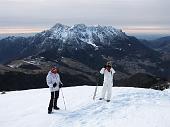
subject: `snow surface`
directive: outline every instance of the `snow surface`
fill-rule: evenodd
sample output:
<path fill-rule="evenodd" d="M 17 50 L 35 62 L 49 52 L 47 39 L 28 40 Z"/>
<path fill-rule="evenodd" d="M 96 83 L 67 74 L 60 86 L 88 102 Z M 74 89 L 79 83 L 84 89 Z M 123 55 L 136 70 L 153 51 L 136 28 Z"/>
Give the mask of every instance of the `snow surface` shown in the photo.
<path fill-rule="evenodd" d="M 92 45 L 92 46 L 97 48 L 99 46 L 95 46 L 97 45 L 95 44 L 90 41 L 86 42 L 91 45 Z"/>
<path fill-rule="evenodd" d="M 47 114 L 47 109 L 49 101 L 50 95 L 49 89 L 42 89 L 19 91 L 8 92 L 5 94 L 0 94 L 0 127 L 170 127 L 170 90 L 161 91 L 157 91 L 148 89 L 113 87 L 113 91 L 112 98 L 111 102 L 101 101 L 99 99 L 102 86 L 98 88 L 97 97 L 95 101 L 92 100 L 93 94 L 95 87 L 86 86 L 82 86 L 78 87 L 62 88 L 64 94 L 67 108 L 66 112 L 64 109 L 63 100 L 62 96 L 60 91 L 60 96 L 58 106 L 62 109 L 58 111 L 55 111 L 51 114 Z"/>

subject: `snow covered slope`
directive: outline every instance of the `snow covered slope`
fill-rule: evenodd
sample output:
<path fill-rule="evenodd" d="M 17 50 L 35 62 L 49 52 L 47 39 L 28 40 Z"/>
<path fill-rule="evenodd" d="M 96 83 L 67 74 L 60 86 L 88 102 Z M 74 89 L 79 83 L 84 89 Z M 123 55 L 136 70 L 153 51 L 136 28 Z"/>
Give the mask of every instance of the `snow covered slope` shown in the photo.
<path fill-rule="evenodd" d="M 98 51 L 98 47 L 105 46 L 115 45 L 117 48 L 117 45 L 124 42 L 128 44 L 132 45 L 132 42 L 131 42 L 129 37 L 120 29 L 117 29 L 112 26 L 102 26 L 98 25 L 88 26 L 84 24 L 76 24 L 72 26 L 63 25 L 63 24 L 58 23 L 55 25 L 50 29 L 37 34 L 33 37 L 32 44 L 33 45 L 40 50 L 44 49 L 45 50 L 51 49 L 52 48 L 57 47 L 59 51 L 66 49 L 64 48 L 70 46 L 75 48 L 76 49 L 85 49 L 88 47 L 94 48 Z"/>
<path fill-rule="evenodd" d="M 127 35 L 119 29 L 116 29 L 112 26 L 102 26 L 98 25 L 92 26 L 87 26 L 84 24 L 76 24 L 72 26 L 63 25 L 63 24 L 58 23 L 48 31 L 45 32 L 50 32 L 50 38 L 53 38 L 62 40 L 66 40 L 70 38 L 76 38 L 82 40 L 80 41 L 88 42 L 92 41 L 93 43 L 94 36 L 99 38 L 100 41 L 103 42 L 104 38 L 109 37 L 114 38 L 127 39 Z"/>
<path fill-rule="evenodd" d="M 158 91 L 146 89 L 128 88 L 118 88 L 114 87 L 113 90 L 112 100 L 108 103 L 104 101 L 99 101 L 100 92 L 102 87 L 99 87 L 97 95 L 97 99 L 93 102 L 92 98 L 95 87 L 85 86 L 77 87 L 63 88 L 63 94 L 64 92 L 67 108 L 65 112 L 62 97 L 60 94 L 59 106 L 62 110 L 56 111 L 52 114 L 47 114 L 47 108 L 49 100 L 50 95 L 48 89 L 42 89 L 10 92 L 6 94 L 0 95 L 0 127 L 170 127 L 170 90 L 163 91 Z"/>

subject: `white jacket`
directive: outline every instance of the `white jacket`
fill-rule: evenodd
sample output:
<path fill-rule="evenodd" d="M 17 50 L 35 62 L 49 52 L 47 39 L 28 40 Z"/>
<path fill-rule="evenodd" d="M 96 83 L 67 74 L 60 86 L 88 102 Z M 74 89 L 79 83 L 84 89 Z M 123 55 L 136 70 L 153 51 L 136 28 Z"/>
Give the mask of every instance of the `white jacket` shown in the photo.
<path fill-rule="evenodd" d="M 110 72 L 108 72 L 108 70 L 104 68 L 103 67 L 100 71 L 101 74 L 104 74 L 104 83 L 108 82 L 113 83 L 113 77 L 115 73 L 115 70 L 112 68 L 111 67 Z"/>
<path fill-rule="evenodd" d="M 59 84 L 61 83 L 62 85 L 61 79 L 60 81 L 60 77 L 58 73 L 56 74 L 55 74 L 50 71 L 49 71 L 47 76 L 46 79 L 47 84 L 49 87 L 51 92 L 58 91 L 59 91 Z M 54 82 L 55 83 L 58 85 L 55 87 L 53 87 Z"/>

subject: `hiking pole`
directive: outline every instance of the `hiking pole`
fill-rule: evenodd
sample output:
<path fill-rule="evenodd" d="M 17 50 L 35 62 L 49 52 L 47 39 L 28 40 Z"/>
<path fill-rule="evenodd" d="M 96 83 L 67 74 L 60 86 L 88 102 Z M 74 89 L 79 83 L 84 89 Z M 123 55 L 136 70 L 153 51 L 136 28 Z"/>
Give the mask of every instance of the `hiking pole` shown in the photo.
<path fill-rule="evenodd" d="M 93 99 L 94 101 L 97 93 L 98 83 L 98 75 L 97 73 L 96 85 L 93 97 Z"/>
<path fill-rule="evenodd" d="M 66 106 L 64 96 L 62 89 L 61 90 L 62 96 L 65 108 L 66 111 Z"/>
<path fill-rule="evenodd" d="M 95 100 L 96 94 L 97 92 L 98 82 L 97 85 L 96 85 L 93 97 L 93 100 Z"/>

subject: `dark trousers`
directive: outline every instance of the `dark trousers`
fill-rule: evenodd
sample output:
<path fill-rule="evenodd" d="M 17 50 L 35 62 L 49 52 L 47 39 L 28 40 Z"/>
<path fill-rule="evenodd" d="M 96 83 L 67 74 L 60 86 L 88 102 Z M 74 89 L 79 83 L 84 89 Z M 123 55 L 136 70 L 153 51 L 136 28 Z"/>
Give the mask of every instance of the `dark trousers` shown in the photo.
<path fill-rule="evenodd" d="M 51 92 L 51 97 L 48 109 L 50 111 L 52 111 L 52 108 L 56 106 L 57 106 L 57 102 L 59 95 L 59 91 L 53 91 L 55 92 Z"/>

